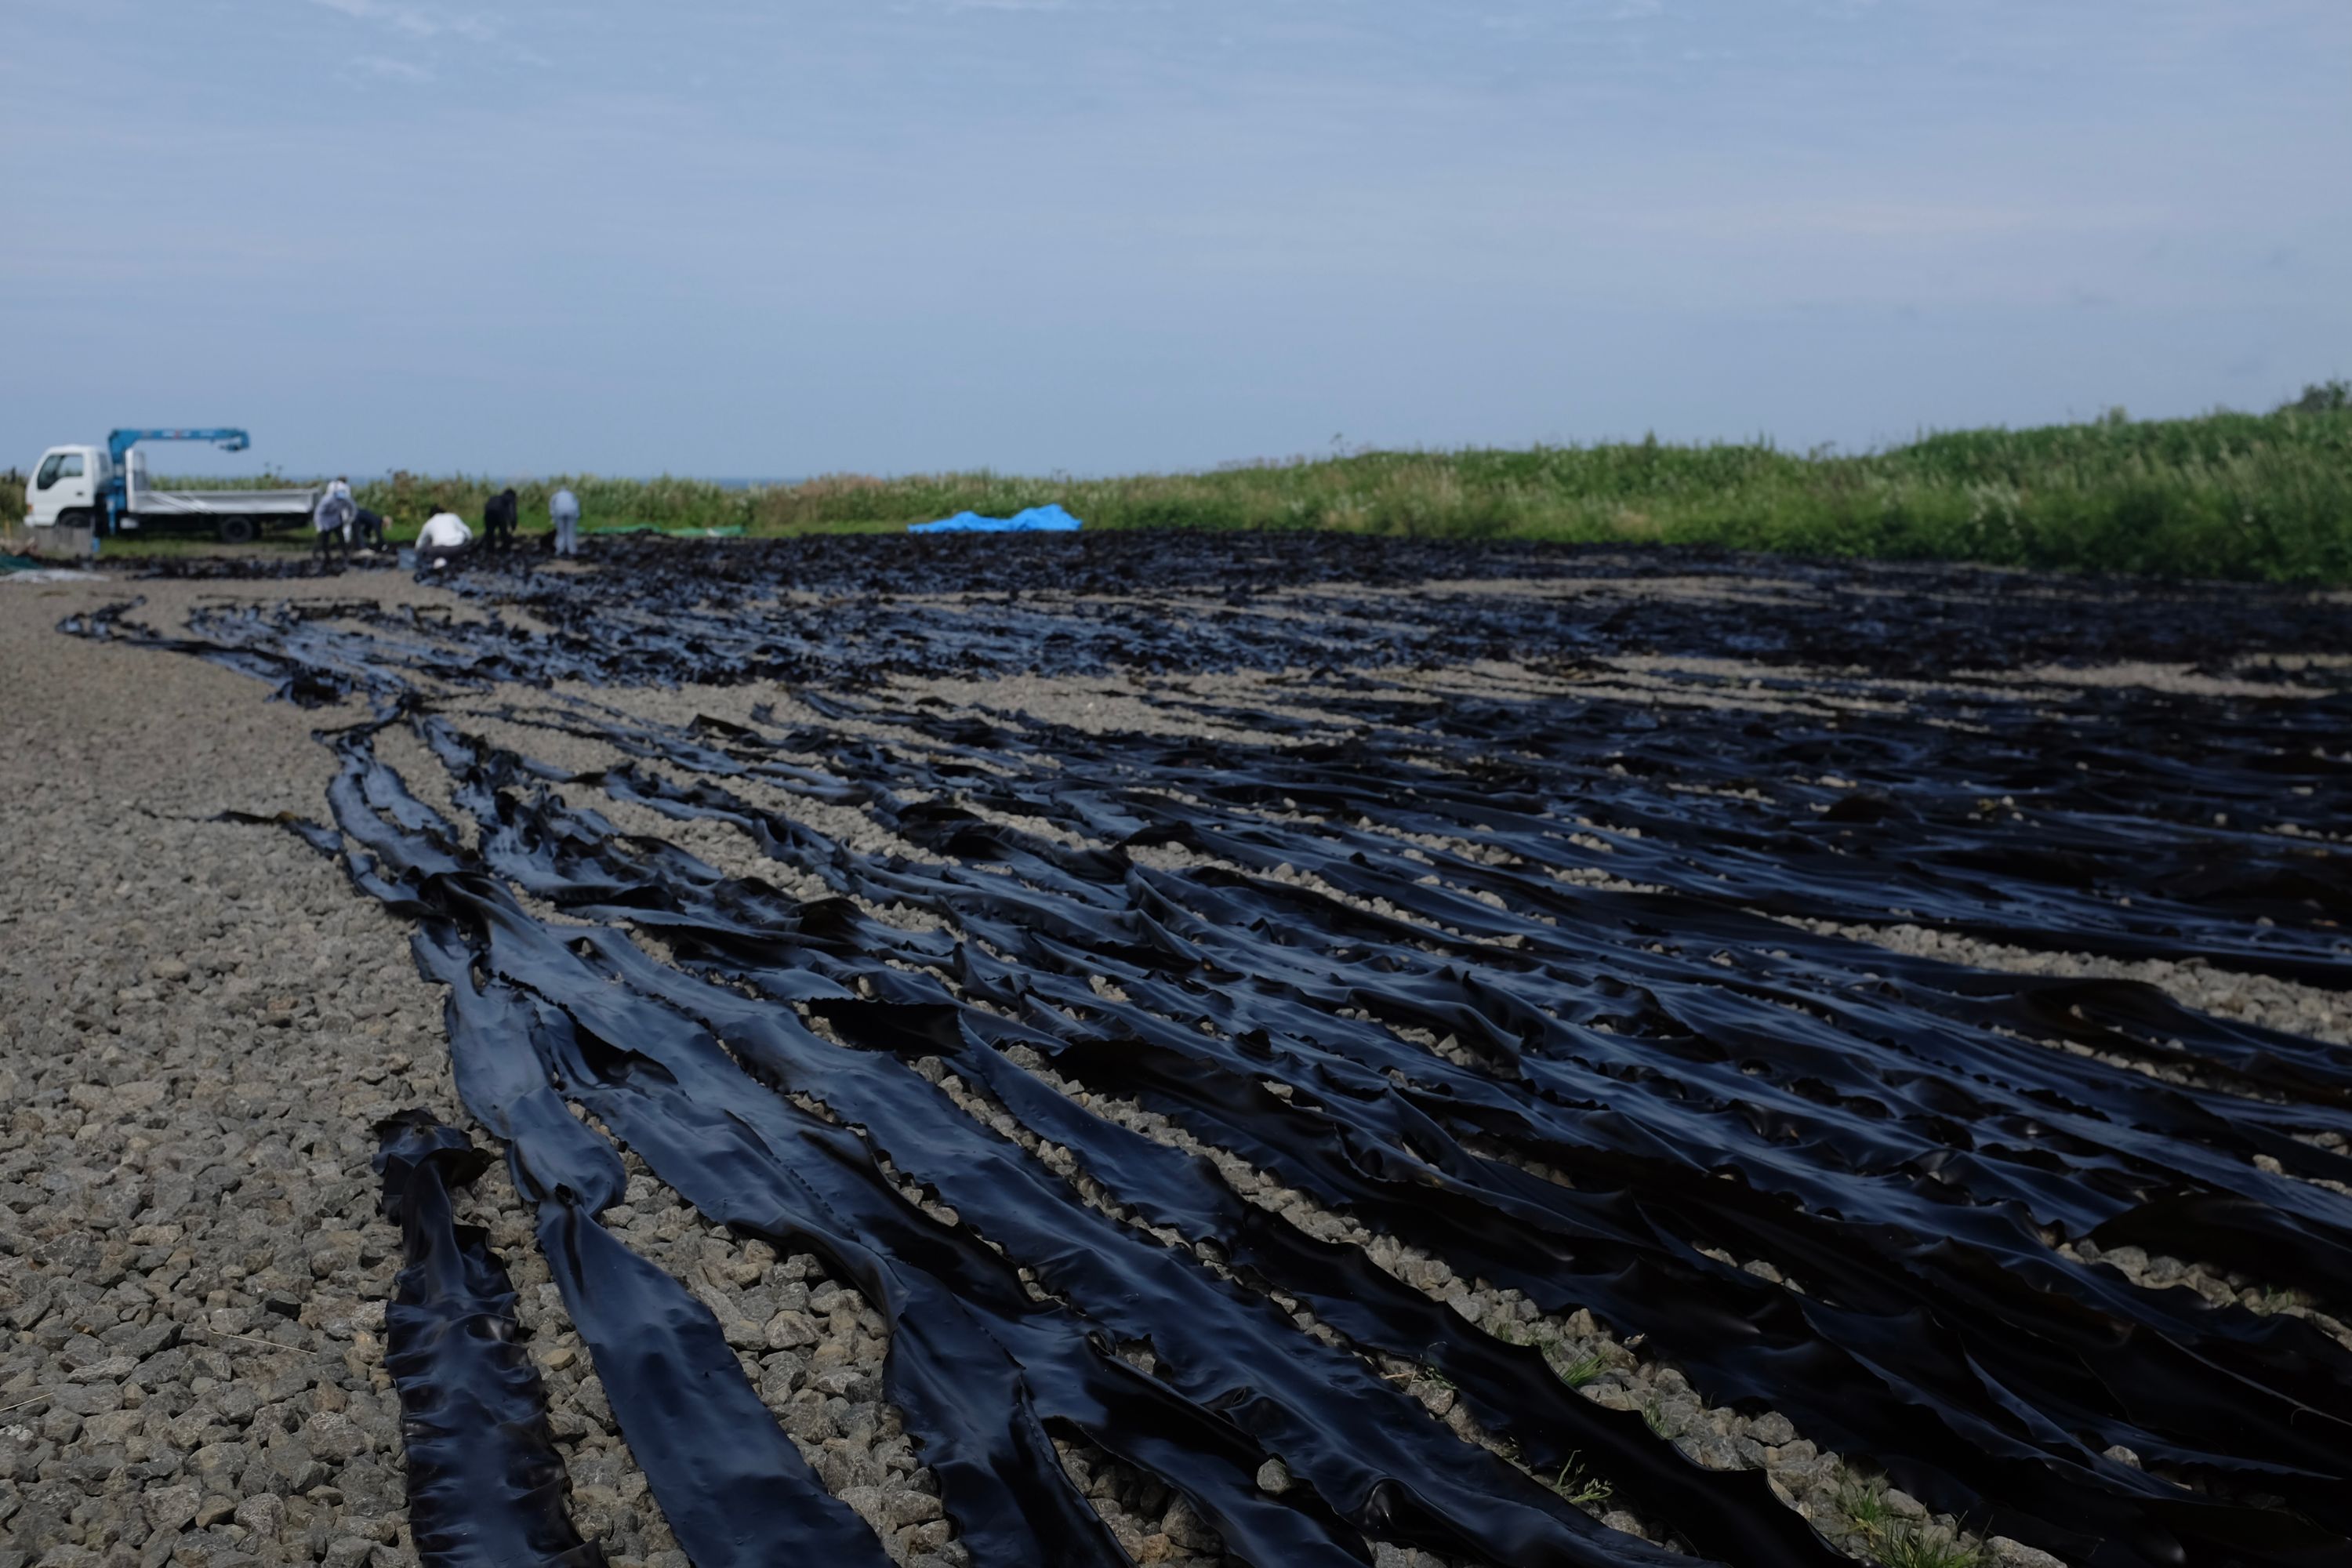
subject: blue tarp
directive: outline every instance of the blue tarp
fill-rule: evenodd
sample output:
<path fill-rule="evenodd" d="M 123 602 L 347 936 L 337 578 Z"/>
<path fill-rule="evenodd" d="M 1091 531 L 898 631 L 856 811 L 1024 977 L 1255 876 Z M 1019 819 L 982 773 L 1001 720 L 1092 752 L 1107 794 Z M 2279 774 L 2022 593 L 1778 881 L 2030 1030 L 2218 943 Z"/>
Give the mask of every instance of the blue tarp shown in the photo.
<path fill-rule="evenodd" d="M 1056 503 L 1025 510 L 1008 519 L 986 517 L 968 510 L 949 518 L 927 523 L 910 525 L 909 531 L 922 533 L 962 531 L 1064 531 L 1079 530 L 1084 524 Z"/>

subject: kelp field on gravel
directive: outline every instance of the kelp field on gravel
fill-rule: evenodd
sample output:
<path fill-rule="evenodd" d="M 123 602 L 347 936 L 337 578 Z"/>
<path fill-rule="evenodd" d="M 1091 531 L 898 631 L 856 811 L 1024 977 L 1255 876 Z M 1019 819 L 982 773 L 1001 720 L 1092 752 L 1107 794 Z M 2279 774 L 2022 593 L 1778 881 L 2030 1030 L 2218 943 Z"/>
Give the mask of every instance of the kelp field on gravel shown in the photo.
<path fill-rule="evenodd" d="M 544 528 L 546 498 L 559 483 L 577 491 L 590 524 L 740 529 L 758 534 L 897 528 L 970 510 L 994 516 L 1058 501 L 1095 528 L 1326 529 L 1381 534 L 1709 544 L 1813 556 L 1964 562 L 2068 571 L 2337 584 L 2352 582 L 2352 413 L 2332 385 L 2270 415 L 2217 413 L 2195 418 L 1949 432 L 1871 453 L 1798 455 L 1761 444 L 1685 446 L 1656 442 L 1449 451 L 1377 451 L 1186 473 L 1084 479 L 967 473 L 883 479 L 847 475 L 742 489 L 677 478 L 638 480 L 581 477 L 517 482 L 526 519 Z M 362 486 L 361 500 L 412 529 L 431 507 L 449 506 L 472 518 L 503 480 L 400 475 Z"/>
<path fill-rule="evenodd" d="M 887 1322 L 885 1384 L 964 1552 L 982 1566 L 1130 1562 L 1066 1466 L 1081 1442 L 1180 1495 L 1230 1563 L 1358 1564 L 1393 1546 L 1507 1566 L 1845 1563 L 1757 1451 L 1698 1460 L 1649 1413 L 1589 1399 L 1534 1329 L 1583 1314 L 1725 1409 L 1772 1413 L 1949 1518 L 2084 1568 L 2318 1568 L 2352 1563 L 2352 1052 L 2340 1044 L 2194 1008 L 2145 981 L 1971 966 L 1883 941 L 1899 924 L 2007 952 L 2199 963 L 2318 994 L 2351 988 L 2352 605 L 2289 590 L 2032 582 L 1991 573 L 1320 534 L 1129 533 L 1006 540 L 594 541 L 585 571 L 472 570 L 446 612 L 348 600 L 204 605 L 166 628 L 120 605 L 64 628 L 242 669 L 316 714 L 338 770 L 318 819 L 285 822 L 412 928 L 418 965 L 448 988 L 449 1049 L 467 1112 L 500 1149 L 620 1426 L 695 1564 L 890 1560 L 787 1436 L 707 1308 L 604 1227 L 629 1154 L 731 1237 L 818 1257 Z M 412 1411 L 411 1486 L 426 1563 L 474 1521 L 523 1561 L 593 1562 L 566 1521 L 516 1352 L 421 1326 L 499 1310 L 504 1274 L 447 1216 L 445 1190 L 479 1165 L 465 1135 L 415 1118 L 387 1128 L 383 1166 L 412 1246 L 392 1366 Z M 2183 1289 L 2101 1256 L 2172 1258 Z M 1650 1540 L 1593 1517 L 1612 1496 Z M 1525 1308 L 1488 1316 L 1460 1282 Z"/>

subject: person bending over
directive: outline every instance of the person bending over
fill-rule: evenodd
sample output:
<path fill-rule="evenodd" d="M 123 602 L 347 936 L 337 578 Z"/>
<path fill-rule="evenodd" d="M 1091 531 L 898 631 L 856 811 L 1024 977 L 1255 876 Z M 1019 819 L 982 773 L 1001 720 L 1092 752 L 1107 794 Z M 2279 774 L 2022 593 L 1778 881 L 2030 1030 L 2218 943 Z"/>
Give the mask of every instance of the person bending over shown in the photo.
<path fill-rule="evenodd" d="M 436 512 L 423 526 L 416 540 L 417 560 L 420 569 L 441 570 L 471 552 L 472 531 L 455 512 L 445 510 Z"/>
<path fill-rule="evenodd" d="M 367 508 L 360 507 L 355 510 L 352 531 L 354 543 L 361 548 L 380 552 L 385 545 L 384 534 L 385 520 L 382 515 Z"/>
<path fill-rule="evenodd" d="M 349 557 L 346 533 L 357 510 L 346 486 L 338 481 L 330 485 L 315 505 L 312 519 L 317 556 L 323 565 L 331 554 L 336 557 L 338 568 Z"/>

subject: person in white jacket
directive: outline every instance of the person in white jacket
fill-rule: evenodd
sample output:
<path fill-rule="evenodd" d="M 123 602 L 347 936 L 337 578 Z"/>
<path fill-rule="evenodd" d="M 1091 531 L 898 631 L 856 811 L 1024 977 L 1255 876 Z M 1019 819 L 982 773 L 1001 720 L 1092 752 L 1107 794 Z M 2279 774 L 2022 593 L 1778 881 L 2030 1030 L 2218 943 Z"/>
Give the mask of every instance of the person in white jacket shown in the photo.
<path fill-rule="evenodd" d="M 357 510 L 347 485 L 339 481 L 327 487 L 315 504 L 312 520 L 316 539 L 315 552 L 323 568 L 330 555 L 337 557 L 337 566 L 347 561 L 349 552 L 348 531 Z"/>
<path fill-rule="evenodd" d="M 560 557 L 577 557 L 577 531 L 581 513 L 578 500 L 568 488 L 560 488 L 550 497 L 549 509 L 554 537 L 554 553 Z"/>
<path fill-rule="evenodd" d="M 421 528 L 416 543 L 418 565 L 438 570 L 469 552 L 472 539 L 471 531 L 461 518 L 446 510 L 436 512 Z"/>
<path fill-rule="evenodd" d="M 347 477 L 339 476 L 326 485 L 326 500 L 348 503 L 352 520 L 345 523 L 342 531 L 345 546 L 351 545 L 357 511 L 356 502 Z"/>

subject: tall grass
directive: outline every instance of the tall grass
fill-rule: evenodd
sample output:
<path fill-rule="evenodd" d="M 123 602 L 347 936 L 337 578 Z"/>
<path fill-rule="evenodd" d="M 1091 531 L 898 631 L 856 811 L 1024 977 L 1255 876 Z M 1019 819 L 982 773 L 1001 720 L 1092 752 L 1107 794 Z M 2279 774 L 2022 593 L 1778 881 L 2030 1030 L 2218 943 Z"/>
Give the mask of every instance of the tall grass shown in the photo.
<path fill-rule="evenodd" d="M 1708 543 L 1769 551 L 2280 581 L 2352 583 L 2352 408 L 2339 382 L 2269 415 L 2219 413 L 2190 419 L 2133 422 L 2118 415 L 2086 424 L 1945 433 L 1866 455 L 1793 454 L 1767 445 L 1634 443 L 1508 450 L 1379 451 L 1188 473 L 1078 479 L 976 472 L 887 479 L 845 475 L 743 490 L 690 479 L 622 480 L 584 477 L 516 483 L 527 520 L 544 520 L 547 496 L 561 483 L 575 490 L 589 526 L 742 527 L 756 534 L 897 527 L 969 510 L 997 516 L 1055 500 L 1096 528 L 1338 529 L 1372 533 Z M 437 506 L 477 519 L 494 480 L 400 475 L 360 488 L 361 501 L 411 527 Z"/>

